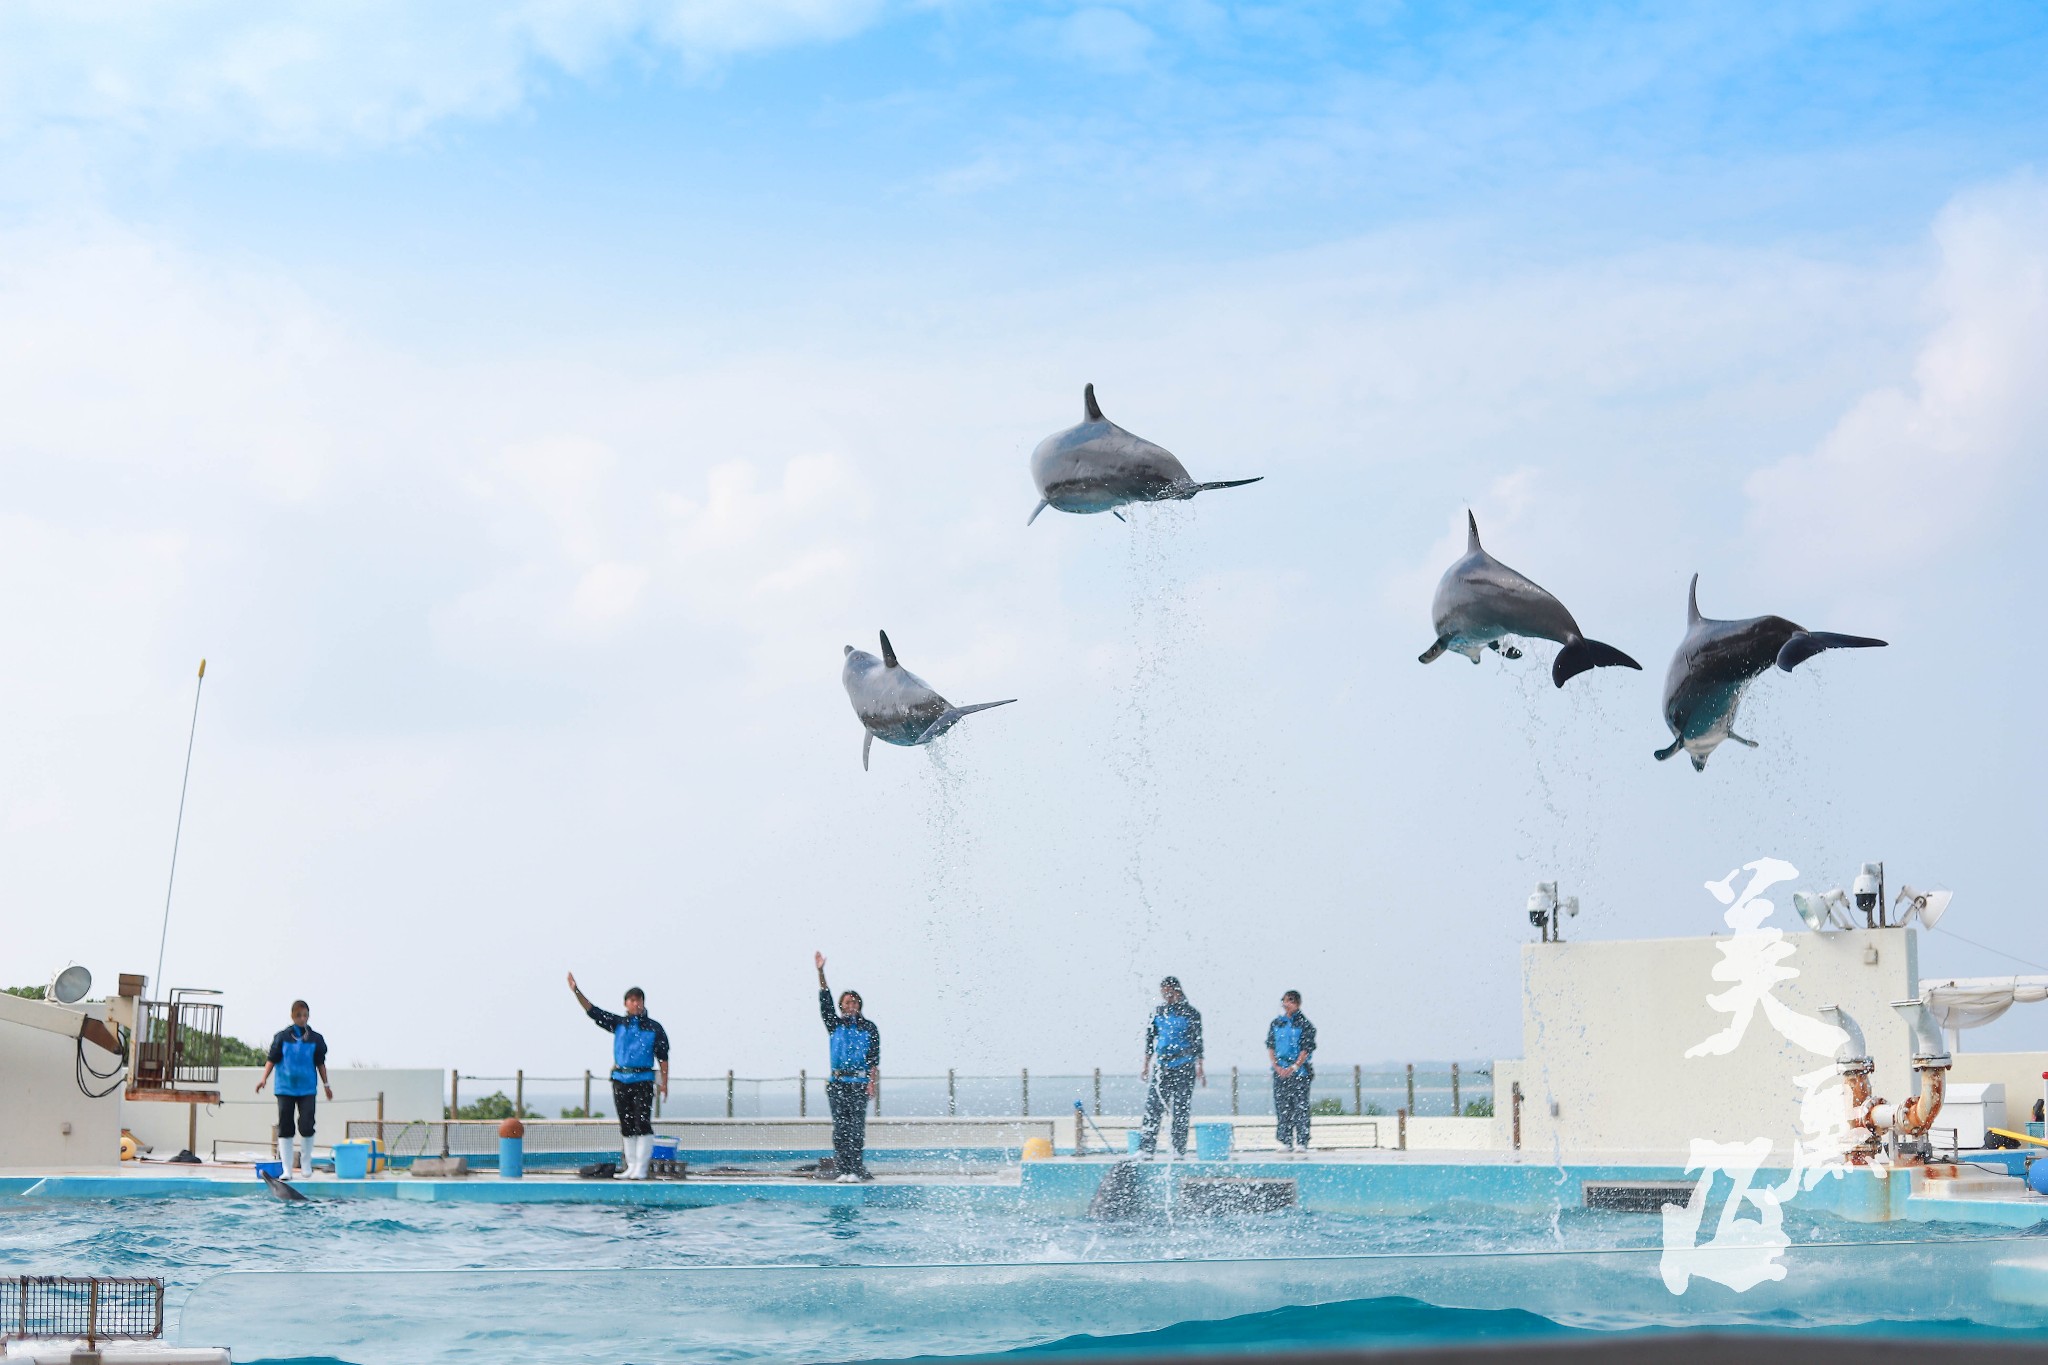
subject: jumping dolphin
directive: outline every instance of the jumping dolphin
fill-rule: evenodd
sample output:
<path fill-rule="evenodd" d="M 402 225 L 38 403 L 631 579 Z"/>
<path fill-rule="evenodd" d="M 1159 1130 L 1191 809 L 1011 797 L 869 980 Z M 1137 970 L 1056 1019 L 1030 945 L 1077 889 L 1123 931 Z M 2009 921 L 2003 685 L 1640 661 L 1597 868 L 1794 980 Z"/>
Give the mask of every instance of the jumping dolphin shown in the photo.
<path fill-rule="evenodd" d="M 919 677 L 900 665 L 886 632 L 880 632 L 881 658 L 846 645 L 841 679 L 854 709 L 864 727 L 863 768 L 867 771 L 872 741 L 877 737 L 899 746 L 921 746 L 942 735 L 966 715 L 1013 702 L 1015 698 L 955 708 Z"/>
<path fill-rule="evenodd" d="M 1884 647 L 1886 640 L 1806 630 L 1785 618 L 1771 615 L 1732 621 L 1703 618 L 1697 606 L 1697 573 L 1688 592 L 1688 630 L 1671 661 L 1663 689 L 1663 716 L 1675 739 L 1653 755 L 1662 762 L 1684 748 L 1696 770 L 1703 770 L 1708 756 L 1725 739 L 1753 748 L 1757 743 L 1731 731 L 1737 708 L 1747 685 L 1774 664 L 1785 672 L 1827 649 Z"/>
<path fill-rule="evenodd" d="M 1584 637 L 1571 613 L 1551 593 L 1489 555 L 1481 545 L 1475 517 L 1468 509 L 1468 544 L 1466 553 L 1447 570 L 1439 582 L 1432 607 L 1437 639 L 1418 659 L 1426 665 L 1448 650 L 1464 654 L 1477 665 L 1481 648 L 1491 648 L 1514 660 L 1522 651 L 1500 641 L 1509 636 L 1544 639 L 1563 645 L 1551 668 L 1554 684 L 1560 689 L 1569 678 L 1594 667 L 1617 666 L 1640 670 L 1639 663 L 1610 645 Z"/>
<path fill-rule="evenodd" d="M 1091 383 L 1084 386 L 1084 421 L 1041 440 L 1032 457 L 1032 474 L 1042 499 L 1027 520 L 1027 527 L 1048 506 L 1066 512 L 1082 514 L 1108 511 L 1124 520 L 1117 508 L 1129 503 L 1190 499 L 1199 492 L 1256 483 L 1261 477 L 1197 484 L 1174 454 L 1111 423 L 1102 415 Z"/>

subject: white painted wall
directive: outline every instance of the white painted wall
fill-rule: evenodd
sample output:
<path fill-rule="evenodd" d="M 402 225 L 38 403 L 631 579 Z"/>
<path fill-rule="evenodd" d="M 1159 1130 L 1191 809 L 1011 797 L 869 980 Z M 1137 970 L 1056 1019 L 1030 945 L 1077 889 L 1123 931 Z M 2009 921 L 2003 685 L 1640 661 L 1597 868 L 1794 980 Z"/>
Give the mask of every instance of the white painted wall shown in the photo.
<path fill-rule="evenodd" d="M 1523 1088 L 1523 1151 L 1567 1156 L 1630 1153 L 1682 1159 L 1692 1138 L 1733 1141 L 1771 1135 L 1785 1155 L 1798 1128 L 1798 1075 L 1830 1066 L 1830 1056 L 1813 1054 L 1782 1037 L 1759 1009 L 1739 1046 L 1731 1055 L 1685 1058 L 1686 1049 L 1719 1032 L 1731 1019 L 1707 1005 L 1707 996 L 1728 988 L 1711 976 L 1730 934 L 1699 938 L 1525 945 L 1523 957 L 1524 1056 L 1517 1077 L 1509 1067 L 1496 1068 L 1498 1130 L 1508 1123 L 1508 1083 L 1519 1078 Z M 1917 930 L 1893 929 L 1829 934 L 1787 933 L 1795 954 L 1783 963 L 1799 975 L 1777 986 L 1775 996 L 1798 1013 L 1816 1017 L 1824 1004 L 1839 1004 L 1860 1024 L 1876 1066 L 1875 1093 L 1898 1101 L 1911 1091 L 1910 1032 L 1890 1004 L 1917 995 Z"/>
<path fill-rule="evenodd" d="M 0 994 L 0 1167 L 69 1167 L 119 1164 L 119 1101 L 114 1097 L 91 1101 L 80 1092 L 75 1075 L 76 1039 L 27 1025 L 24 1020 L 61 1014 L 75 1020 L 80 1011 Z M 107 1070 L 117 1059 L 88 1044 L 86 1054 L 102 1070 Z M 87 1082 L 98 1089 L 106 1085 L 87 1076 Z"/>
<path fill-rule="evenodd" d="M 382 1091 L 386 1122 L 443 1119 L 446 1072 L 433 1069 L 329 1068 L 336 1099 L 319 1098 L 316 1116 L 316 1144 L 323 1148 L 344 1138 L 346 1120 L 371 1120 L 377 1116 L 377 1095 Z M 270 1151 L 277 1104 L 269 1089 L 259 1095 L 253 1090 L 262 1068 L 223 1067 L 221 1073 L 222 1104 L 198 1108 L 196 1155 L 210 1157 L 217 1139 L 224 1157 L 232 1151 Z M 172 1155 L 187 1145 L 190 1106 L 157 1102 L 123 1102 L 121 1121 L 158 1156 Z"/>

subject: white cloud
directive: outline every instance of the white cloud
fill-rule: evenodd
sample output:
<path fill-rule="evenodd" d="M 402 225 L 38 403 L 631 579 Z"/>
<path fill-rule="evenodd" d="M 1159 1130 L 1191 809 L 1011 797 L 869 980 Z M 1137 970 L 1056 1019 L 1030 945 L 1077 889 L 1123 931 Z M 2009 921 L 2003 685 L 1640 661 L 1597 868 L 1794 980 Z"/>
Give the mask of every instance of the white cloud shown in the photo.
<path fill-rule="evenodd" d="M 223 143 L 329 148 L 401 142 L 448 118 L 492 118 L 518 106 L 553 72 L 580 78 L 623 56 L 675 60 L 697 69 L 754 49 L 843 37 L 877 18 L 881 0 L 530 0 L 509 4 L 478 0 L 374 0 L 345 6 L 300 0 L 258 5 L 232 0 L 83 5 L 54 0 L 20 0 L 0 7 L 0 136 L 50 128 L 117 130 L 171 145 Z"/>
<path fill-rule="evenodd" d="M 1995 502 L 2014 471 L 2048 453 L 2048 185 L 2028 175 L 1957 200 L 1942 214 L 1933 232 L 1940 260 L 1928 297 L 1940 320 L 1919 349 L 1909 382 L 1873 389 L 1856 400 L 1815 448 L 1757 471 L 1748 480 L 1749 522 L 1778 561 L 1813 575 L 1920 574 L 1929 559 L 1968 537 L 1980 519 L 1995 514 Z"/>

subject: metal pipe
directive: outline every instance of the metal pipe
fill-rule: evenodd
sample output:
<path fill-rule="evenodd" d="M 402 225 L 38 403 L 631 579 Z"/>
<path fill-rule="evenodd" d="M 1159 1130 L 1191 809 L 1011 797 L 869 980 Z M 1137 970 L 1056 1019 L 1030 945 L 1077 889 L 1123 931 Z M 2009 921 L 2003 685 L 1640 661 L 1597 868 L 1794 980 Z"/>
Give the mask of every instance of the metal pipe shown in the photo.
<path fill-rule="evenodd" d="M 1354 1102 L 1354 1116 L 1362 1115 L 1362 1065 L 1355 1064 L 1353 1070 Z"/>
<path fill-rule="evenodd" d="M 1234 1064 L 1231 1069 L 1231 1113 L 1234 1117 L 1239 1115 L 1240 1111 L 1239 1096 L 1239 1068 Z"/>
<path fill-rule="evenodd" d="M 454 1119 L 459 1117 L 460 1106 L 459 1101 L 459 1069 L 451 1069 L 449 1118 Z"/>
<path fill-rule="evenodd" d="M 955 1074 L 953 1068 L 948 1068 L 947 1075 L 947 1115 L 951 1117 L 957 1115 L 957 1107 L 955 1083 Z"/>
<path fill-rule="evenodd" d="M 1397 1108 L 1397 1148 L 1405 1151 L 1407 1147 L 1407 1130 L 1408 1110 L 1404 1108 Z"/>
<path fill-rule="evenodd" d="M 731 1120 L 735 1115 L 735 1082 L 734 1073 L 730 1068 L 726 1074 L 726 1117 Z"/>
<path fill-rule="evenodd" d="M 799 1076 L 799 1117 L 807 1117 L 807 1069 L 800 1069 Z"/>
<path fill-rule="evenodd" d="M 587 1119 L 594 1116 L 592 1106 L 592 1073 L 587 1068 L 583 1075 L 583 1116 Z"/>
<path fill-rule="evenodd" d="M 1415 1110 L 1415 1084 L 1414 1065 L 1410 1062 L 1406 1067 L 1406 1088 L 1407 1108 L 1410 1113 Z"/>
<path fill-rule="evenodd" d="M 1093 1073 L 1093 1108 L 1094 1116 L 1098 1118 L 1101 1116 L 1101 1097 L 1102 1093 L 1101 1080 L 1101 1068 L 1095 1067 Z"/>
<path fill-rule="evenodd" d="M 523 1102 L 523 1068 L 515 1070 L 515 1086 L 514 1109 L 515 1117 L 523 1118 L 525 1114 L 525 1108 Z"/>
<path fill-rule="evenodd" d="M 1522 1120 L 1523 1094 L 1519 1081 L 1511 1082 L 1511 1112 L 1512 1116 L 1511 1137 L 1511 1145 L 1514 1150 L 1520 1150 L 1522 1145 Z"/>
<path fill-rule="evenodd" d="M 1459 1116 L 1463 1113 L 1460 1095 L 1460 1064 L 1454 1061 L 1451 1065 L 1451 1110 L 1453 1116 Z"/>
<path fill-rule="evenodd" d="M 1022 1104 L 1021 1115 L 1028 1117 L 1030 1112 L 1029 1105 L 1029 1077 L 1028 1068 L 1023 1068 L 1021 1072 L 1021 1090 Z"/>

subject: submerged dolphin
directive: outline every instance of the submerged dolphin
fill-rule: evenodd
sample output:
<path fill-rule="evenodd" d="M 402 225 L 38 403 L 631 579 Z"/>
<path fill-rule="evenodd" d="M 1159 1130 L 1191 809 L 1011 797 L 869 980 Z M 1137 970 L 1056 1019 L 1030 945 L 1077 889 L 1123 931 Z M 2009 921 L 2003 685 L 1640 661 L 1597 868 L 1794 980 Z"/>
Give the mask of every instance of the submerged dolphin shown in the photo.
<path fill-rule="evenodd" d="M 1703 770 L 1708 756 L 1725 739 L 1753 748 L 1757 743 L 1731 731 L 1736 711 L 1747 684 L 1773 665 L 1786 672 L 1827 649 L 1883 647 L 1886 641 L 1866 637 L 1809 631 L 1778 615 L 1726 621 L 1705 618 L 1698 612 L 1696 573 L 1688 593 L 1688 630 L 1671 661 L 1664 688 L 1663 715 L 1674 736 L 1673 742 L 1653 755 L 1662 762 L 1684 748 L 1696 770 Z"/>
<path fill-rule="evenodd" d="M 283 1202 L 305 1202 L 307 1197 L 301 1192 L 288 1183 L 267 1173 L 263 1173 L 263 1179 L 269 1192 Z"/>
<path fill-rule="evenodd" d="M 1206 483 L 1195 482 L 1176 456 L 1170 452 L 1111 423 L 1101 414 L 1091 382 L 1084 387 L 1084 421 L 1041 440 L 1032 457 L 1032 475 L 1042 498 L 1027 520 L 1027 527 L 1048 506 L 1066 512 L 1082 514 L 1108 511 L 1123 519 L 1117 508 L 1130 503 L 1189 499 L 1199 492 L 1256 483 L 1263 477 Z"/>
<path fill-rule="evenodd" d="M 1432 608 L 1437 640 L 1418 658 L 1426 665 L 1448 650 L 1463 654 L 1478 664 L 1481 648 L 1491 648 L 1511 659 L 1520 657 L 1521 650 L 1500 642 L 1508 636 L 1544 639 L 1563 645 L 1551 668 L 1554 684 L 1561 688 L 1568 679 L 1591 668 L 1617 666 L 1640 670 L 1638 662 L 1608 644 L 1585 638 L 1570 612 L 1547 590 L 1490 556 L 1481 545 L 1475 517 L 1468 509 L 1468 544 L 1466 554 L 1449 567 L 1438 584 Z"/>
<path fill-rule="evenodd" d="M 921 746 L 942 735 L 966 715 L 1014 702 L 1015 698 L 954 708 L 923 680 L 900 665 L 886 632 L 880 632 L 881 658 L 846 645 L 841 679 L 854 709 L 864 727 L 863 768 L 867 770 L 872 740 L 878 737 L 889 743 L 902 746 Z"/>

